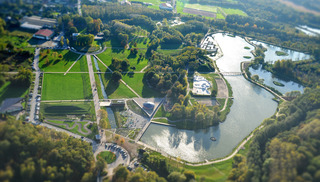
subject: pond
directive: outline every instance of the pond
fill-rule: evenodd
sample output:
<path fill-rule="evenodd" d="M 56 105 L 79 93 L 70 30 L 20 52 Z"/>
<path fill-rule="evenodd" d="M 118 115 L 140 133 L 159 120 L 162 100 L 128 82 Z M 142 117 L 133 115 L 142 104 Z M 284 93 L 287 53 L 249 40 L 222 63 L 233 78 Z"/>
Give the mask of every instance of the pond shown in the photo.
<path fill-rule="evenodd" d="M 291 50 L 283 48 L 269 44 L 257 41 L 252 41 L 253 44 L 260 45 L 260 43 L 263 47 L 267 48 L 267 51 L 265 53 L 265 62 L 269 62 L 273 63 L 278 60 L 287 59 L 291 59 L 292 61 L 296 61 L 308 59 L 310 58 L 310 55 L 304 53 Z M 282 56 L 278 56 L 276 53 L 276 51 L 278 51 L 286 53 L 288 55 Z"/>
<path fill-rule="evenodd" d="M 272 100 L 273 96 L 265 90 L 247 81 L 241 76 L 225 76 L 232 87 L 234 100 L 230 112 L 225 121 L 218 126 L 214 126 L 201 130 L 188 130 L 178 129 L 174 127 L 166 126 L 155 124 L 151 124 L 142 137 L 140 141 L 167 153 L 172 156 L 179 157 L 184 160 L 192 162 L 197 162 L 219 158 L 229 155 L 236 146 L 257 127 L 259 126 L 264 119 L 269 117 L 276 111 L 277 103 Z M 240 72 L 240 63 L 247 60 L 242 56 L 252 56 L 249 50 L 254 48 L 243 39 L 239 37 L 230 37 L 219 33 L 214 35 L 215 38 L 225 55 L 216 62 L 221 72 Z M 215 137 L 217 141 L 212 141 L 209 137 Z M 244 49 L 247 45 L 251 49 Z"/>
<path fill-rule="evenodd" d="M 272 75 L 272 73 L 263 69 L 261 65 L 257 65 L 259 66 L 251 67 L 249 69 L 249 73 L 250 71 L 251 75 L 258 75 L 259 77 L 259 79 L 264 79 L 264 81 L 263 83 L 268 86 L 270 86 L 281 92 L 283 94 L 293 91 L 300 91 L 302 94 L 304 87 L 303 86 L 295 82 L 288 80 L 284 80 L 276 77 Z M 284 85 L 285 86 L 278 86 L 273 83 L 274 81 L 278 82 Z"/>

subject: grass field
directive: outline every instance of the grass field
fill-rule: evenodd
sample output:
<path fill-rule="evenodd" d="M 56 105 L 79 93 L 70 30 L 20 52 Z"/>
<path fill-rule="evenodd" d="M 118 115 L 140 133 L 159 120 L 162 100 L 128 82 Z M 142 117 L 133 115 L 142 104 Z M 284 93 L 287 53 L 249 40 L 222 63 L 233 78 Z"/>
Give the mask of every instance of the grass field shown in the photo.
<path fill-rule="evenodd" d="M 93 104 L 93 102 L 61 102 L 55 103 L 57 102 L 51 103 L 47 102 L 43 102 L 41 103 L 40 112 L 48 119 L 54 119 L 63 120 L 68 119 L 66 115 L 75 115 L 80 118 L 85 114 L 84 118 L 90 120 L 94 120 L 95 118 L 95 112 Z"/>
<path fill-rule="evenodd" d="M 161 117 L 169 117 L 169 113 L 165 111 L 163 105 L 161 105 L 161 106 L 158 110 L 154 117 L 154 118 Z"/>
<path fill-rule="evenodd" d="M 87 61 L 85 56 L 82 56 L 73 66 L 69 71 L 70 72 L 88 72 L 88 68 Z"/>
<path fill-rule="evenodd" d="M 122 83 L 115 83 L 111 81 L 111 74 L 109 73 L 104 73 L 106 74 L 102 75 L 102 78 L 105 88 L 104 88 L 108 97 L 108 98 L 112 99 L 123 98 L 132 98 L 137 97 L 131 90 Z"/>
<path fill-rule="evenodd" d="M 92 92 L 90 86 L 90 84 L 89 75 L 85 73 L 80 74 L 76 73 L 70 73 L 66 75 L 62 74 L 44 74 L 43 86 L 42 95 L 42 100 L 71 100 L 88 99 L 92 99 Z"/>
<path fill-rule="evenodd" d="M 39 62 L 39 66 L 42 71 L 49 72 L 64 72 L 68 70 L 68 69 L 79 56 L 79 55 L 69 51 L 70 50 L 62 50 L 54 51 L 50 50 L 50 53 L 46 54 L 48 50 L 42 50 L 41 53 Z M 58 57 L 61 53 L 62 57 L 63 58 L 59 61 Z M 56 52 L 57 52 L 57 54 L 55 58 L 54 55 L 55 53 L 52 52 Z M 80 70 L 80 66 L 79 64 L 79 68 Z"/>
<path fill-rule="evenodd" d="M 102 151 L 104 152 L 100 152 L 97 156 L 97 159 L 101 157 L 103 159 L 108 163 L 106 164 L 109 164 L 115 161 L 116 159 L 116 155 L 113 153 L 109 151 Z"/>
<path fill-rule="evenodd" d="M 159 10 L 159 5 L 162 3 L 164 3 L 164 1 L 158 0 L 133 0 L 131 1 L 145 2 L 152 3 L 153 5 L 152 6 L 148 6 L 148 8 L 150 8 L 154 9 Z"/>
<path fill-rule="evenodd" d="M 147 46 L 150 40 L 146 37 L 137 37 L 133 39 L 130 43 L 130 47 L 133 47 L 134 43 L 137 43 L 137 48 L 147 48 Z"/>
<path fill-rule="evenodd" d="M 18 30 L 15 30 L 10 32 L 9 31 L 8 35 L 1 35 L 0 38 L 0 46 L 1 44 L 5 44 L 5 45 L 10 42 L 12 43 L 15 48 L 22 48 L 24 49 L 28 47 L 29 45 L 28 40 L 32 38 L 32 34 L 31 33 Z"/>
<path fill-rule="evenodd" d="M 245 16 L 247 16 L 247 14 L 241 10 L 240 9 L 226 8 L 221 8 L 226 14 L 230 15 L 235 14 Z"/>
<path fill-rule="evenodd" d="M 21 87 L 13 86 L 10 81 L 8 81 L 1 87 L 0 88 L 0 103 L 7 98 L 23 97 L 28 94 L 29 88 L 30 87 Z"/>
<path fill-rule="evenodd" d="M 162 96 L 164 95 L 157 91 L 152 89 L 146 85 L 143 80 L 144 74 L 145 73 L 136 73 L 132 74 L 128 74 L 124 75 L 122 79 L 136 92 L 142 97 L 146 98 L 155 97 L 164 97 Z"/>
<path fill-rule="evenodd" d="M 226 161 L 214 164 L 197 167 L 188 166 L 184 166 L 186 170 L 191 170 L 195 172 L 196 174 L 196 180 L 199 181 L 200 181 L 201 178 L 205 178 L 205 181 L 212 182 L 219 182 L 226 181 L 229 174 L 232 168 L 232 159 Z"/>
<path fill-rule="evenodd" d="M 188 8 L 196 9 L 200 10 L 207 11 L 215 13 L 217 13 L 217 7 L 215 6 L 202 5 L 198 4 L 185 4 L 185 6 L 183 7 Z"/>
<path fill-rule="evenodd" d="M 139 50 L 137 56 L 130 54 L 130 50 L 122 49 L 106 49 L 106 51 L 98 55 L 97 55 L 100 59 L 102 61 L 113 70 L 115 69 L 111 66 L 110 66 L 112 62 L 112 58 L 116 58 L 122 60 L 126 58 L 129 62 L 131 67 L 135 66 L 136 67 L 135 71 L 139 71 L 144 68 L 148 64 L 148 60 L 146 59 L 139 60 L 139 54 L 141 53 L 145 54 L 145 50 Z M 130 68 L 129 71 L 131 70 Z M 99 66 L 100 68 L 100 65 Z"/>

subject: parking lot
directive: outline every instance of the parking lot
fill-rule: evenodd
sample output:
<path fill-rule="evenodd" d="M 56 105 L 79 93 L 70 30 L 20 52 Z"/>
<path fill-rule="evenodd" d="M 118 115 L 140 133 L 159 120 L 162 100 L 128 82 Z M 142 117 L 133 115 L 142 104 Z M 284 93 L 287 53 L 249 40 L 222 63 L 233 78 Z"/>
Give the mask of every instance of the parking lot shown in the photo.
<path fill-rule="evenodd" d="M 130 157 L 127 151 L 121 146 L 116 144 L 110 143 L 105 143 L 100 145 L 95 153 L 95 159 L 100 152 L 107 151 L 113 152 L 116 156 L 116 160 L 113 163 L 109 164 L 108 165 L 108 176 L 113 174 L 113 169 L 120 165 L 128 166 L 130 162 Z"/>

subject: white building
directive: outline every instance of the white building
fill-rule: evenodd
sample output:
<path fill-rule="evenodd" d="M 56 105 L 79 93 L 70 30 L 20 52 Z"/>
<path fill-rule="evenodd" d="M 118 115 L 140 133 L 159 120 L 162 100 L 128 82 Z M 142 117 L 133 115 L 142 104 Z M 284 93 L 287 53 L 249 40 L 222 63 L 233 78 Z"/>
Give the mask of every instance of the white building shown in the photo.
<path fill-rule="evenodd" d="M 167 10 L 172 11 L 173 9 L 172 5 L 168 3 L 163 3 L 159 5 L 159 8 L 163 10 Z"/>

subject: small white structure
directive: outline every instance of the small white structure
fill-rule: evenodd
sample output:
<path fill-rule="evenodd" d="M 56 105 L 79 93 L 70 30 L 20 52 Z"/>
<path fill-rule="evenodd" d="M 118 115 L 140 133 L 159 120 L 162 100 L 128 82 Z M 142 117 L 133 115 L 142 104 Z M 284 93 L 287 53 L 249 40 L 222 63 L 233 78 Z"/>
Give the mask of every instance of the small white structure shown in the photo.
<path fill-rule="evenodd" d="M 163 10 L 167 10 L 172 11 L 173 9 L 172 5 L 168 3 L 163 3 L 159 5 L 159 8 Z"/>
<path fill-rule="evenodd" d="M 211 86 L 212 86 L 210 82 L 202 76 L 198 75 L 199 74 L 194 74 L 193 85 L 193 89 L 192 91 L 194 95 L 210 96 L 211 94 L 210 90 Z"/>

